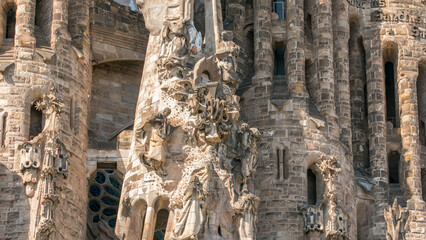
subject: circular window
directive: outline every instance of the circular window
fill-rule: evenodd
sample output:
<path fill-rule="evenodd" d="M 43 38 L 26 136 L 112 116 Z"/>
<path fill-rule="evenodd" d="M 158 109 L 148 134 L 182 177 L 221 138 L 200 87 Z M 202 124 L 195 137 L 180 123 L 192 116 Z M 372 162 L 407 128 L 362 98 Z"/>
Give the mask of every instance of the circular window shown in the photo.
<path fill-rule="evenodd" d="M 100 221 L 104 221 L 110 228 L 115 228 L 118 209 L 120 198 L 122 182 L 121 178 L 116 174 L 116 170 L 97 170 L 96 174 L 90 182 L 89 189 L 89 206 L 88 204 L 89 214 L 88 219 L 92 226 Z"/>

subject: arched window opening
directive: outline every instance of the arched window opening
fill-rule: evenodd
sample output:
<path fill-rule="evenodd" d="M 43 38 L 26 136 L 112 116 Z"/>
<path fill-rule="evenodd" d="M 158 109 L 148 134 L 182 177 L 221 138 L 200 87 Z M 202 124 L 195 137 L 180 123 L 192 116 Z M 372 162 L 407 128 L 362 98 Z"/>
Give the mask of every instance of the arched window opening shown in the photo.
<path fill-rule="evenodd" d="M 95 173 L 90 182 L 89 185 L 88 223 L 90 227 L 95 227 L 101 221 L 107 225 L 112 229 L 114 229 L 116 225 L 117 214 L 120 198 L 122 183 L 122 179 L 117 175 L 117 171 L 114 169 L 98 169 Z"/>
<path fill-rule="evenodd" d="M 317 202 L 317 191 L 316 174 L 310 169 L 308 169 L 307 174 L 308 192 L 308 205 L 315 205 Z"/>
<path fill-rule="evenodd" d="M 165 209 L 162 209 L 158 211 L 157 216 L 155 227 L 154 236 L 154 240 L 164 240 L 165 238 L 166 231 L 168 220 L 169 215 L 169 211 Z"/>
<path fill-rule="evenodd" d="M 390 153 L 388 157 L 389 175 L 389 183 L 391 184 L 395 184 L 399 183 L 399 166 L 400 156 L 399 152 L 395 151 L 394 151 Z"/>
<path fill-rule="evenodd" d="M 419 72 L 417 80 L 417 95 L 418 111 L 419 133 L 420 143 L 422 146 L 426 146 L 426 125 L 425 127 L 426 119 L 426 61 L 421 61 L 419 64 Z"/>
<path fill-rule="evenodd" d="M 396 105 L 396 92 L 395 85 L 394 68 L 394 64 L 391 62 L 386 62 L 385 65 L 385 72 L 386 80 L 385 78 L 386 90 L 386 113 L 387 121 L 391 122 L 394 126 L 397 126 L 397 122 L 396 120 L 397 116 Z"/>
<path fill-rule="evenodd" d="M 273 12 L 277 13 L 279 19 L 284 19 L 285 17 L 285 12 L 284 1 L 282 0 L 274 0 L 273 3 Z"/>
<path fill-rule="evenodd" d="M 13 9 L 9 9 L 8 13 L 7 11 L 6 29 L 6 38 L 14 38 L 15 34 L 15 33 L 16 15 L 14 10 Z"/>
<path fill-rule="evenodd" d="M 383 50 L 383 58 L 385 78 L 385 84 L 386 106 L 386 120 L 393 124 L 393 128 L 399 128 L 398 91 L 396 78 L 397 74 L 398 58 L 398 54 L 399 52 L 397 43 L 391 42 L 385 42 Z"/>
<path fill-rule="evenodd" d="M 30 116 L 30 121 L 29 136 L 29 140 L 31 140 L 42 132 L 44 119 L 43 120 L 43 115 L 42 111 L 36 108 L 36 105 L 37 101 L 35 101 L 31 103 Z"/>
<path fill-rule="evenodd" d="M 284 49 L 280 47 L 277 47 L 275 50 L 274 69 L 274 75 L 277 76 L 284 76 L 285 74 L 285 60 L 284 62 L 285 54 Z"/>

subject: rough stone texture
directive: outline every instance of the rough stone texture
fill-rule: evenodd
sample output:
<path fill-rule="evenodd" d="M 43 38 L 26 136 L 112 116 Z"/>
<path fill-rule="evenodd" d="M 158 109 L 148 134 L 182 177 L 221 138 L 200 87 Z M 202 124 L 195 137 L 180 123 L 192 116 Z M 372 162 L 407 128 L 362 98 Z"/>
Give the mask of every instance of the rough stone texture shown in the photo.
<path fill-rule="evenodd" d="M 264 0 L 172 0 L 166 1 L 116 0 L 0 0 L 0 239 L 153 239 L 154 232 L 168 239 L 265 239 L 403 239 L 418 240 L 426 238 L 426 30 L 425 0 L 287 0 L 282 1 Z M 234 114 L 239 111 L 240 121 L 209 128 L 221 131 L 230 126 L 226 134 L 253 137 L 259 129 L 259 144 L 251 145 L 258 153 L 231 137 L 218 139 L 212 134 L 204 144 L 193 140 L 203 137 L 194 118 L 195 95 L 206 83 L 221 80 L 222 89 L 207 85 L 211 98 L 213 89 L 224 95 L 223 88 L 230 89 L 227 110 Z M 110 173 L 123 180 L 121 195 L 110 195 L 115 211 L 102 215 L 89 204 L 95 193 L 88 188 L 97 182 L 97 172 Z M 62 101 L 61 113 L 49 121 L 47 107 L 41 109 L 45 127 L 53 121 L 56 125 L 30 137 L 31 105 L 51 93 Z M 189 22 L 181 24 L 173 14 L 178 9 L 190 9 L 194 4 L 193 23 L 202 34 L 200 46 L 185 38 Z M 67 177 L 55 166 L 56 171 L 46 173 L 54 178 L 50 181 L 41 175 L 51 159 L 62 160 L 53 148 L 58 138 L 67 152 Z M 5 38 L 9 9 L 15 13 L 15 38 Z M 274 76 L 277 60 L 275 54 L 280 47 L 284 52 L 284 75 Z M 234 70 L 228 69 L 222 58 L 239 47 Z M 248 159 L 257 160 L 257 171 L 245 169 L 241 166 Z M 394 68 L 390 86 L 385 85 L 390 75 L 385 63 L 392 63 Z M 388 115 L 390 101 L 395 101 L 395 116 Z M 52 206 L 42 204 L 49 197 L 58 198 Z M 392 154 L 399 154 L 400 160 L 389 164 Z M 41 186 L 52 181 L 55 185 L 48 191 Z M 279 18 L 280 5 L 284 7 L 284 19 Z M 394 89 L 395 97 L 389 100 L 389 89 Z M 238 78 L 241 82 L 236 90 L 233 85 Z M 177 61 L 161 62 L 171 56 Z M 254 128 L 248 131 L 242 120 Z M 50 237 L 39 235 L 52 230 Z M 193 221 L 183 220 L 186 213 Z M 34 154 L 35 149 L 40 150 L 41 155 Z"/>

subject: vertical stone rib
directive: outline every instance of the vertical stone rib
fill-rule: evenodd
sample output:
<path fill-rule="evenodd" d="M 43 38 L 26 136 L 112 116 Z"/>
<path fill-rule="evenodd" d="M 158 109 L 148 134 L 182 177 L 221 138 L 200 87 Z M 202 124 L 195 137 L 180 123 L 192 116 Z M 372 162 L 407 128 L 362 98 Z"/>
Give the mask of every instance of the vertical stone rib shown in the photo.
<path fill-rule="evenodd" d="M 254 4 L 254 30 L 255 52 L 255 66 L 256 76 L 253 80 L 253 82 L 260 81 L 266 77 L 271 78 L 273 70 L 273 51 L 272 47 L 271 24 L 271 4 L 269 1 L 255 0 Z"/>
<path fill-rule="evenodd" d="M 64 35 L 68 35 L 68 1 L 62 0 L 54 0 L 53 2 L 52 17 L 52 23 L 51 40 L 51 44 L 52 48 L 55 48 L 56 42 L 59 40 L 56 38 L 62 37 L 62 38 L 66 37 Z"/>
<path fill-rule="evenodd" d="M 374 199 L 375 211 L 372 215 L 376 216 L 372 221 L 374 225 L 372 231 L 372 235 L 374 239 L 384 239 L 386 227 L 384 217 L 384 209 L 388 204 L 388 169 L 386 149 L 385 97 L 385 90 L 383 68 L 383 62 L 381 50 L 381 43 L 380 36 L 373 26 L 365 32 L 365 42 L 370 44 L 366 44 L 367 80 L 368 104 L 368 122 L 370 137 L 370 151 L 371 175 L 374 182 L 372 192 Z"/>
<path fill-rule="evenodd" d="M 335 70 L 334 75 L 335 79 L 336 109 L 337 114 L 340 120 L 340 129 L 341 131 L 340 140 L 350 148 L 348 149 L 352 149 L 351 136 L 351 117 L 350 98 L 349 75 L 349 54 L 348 50 L 349 32 L 349 26 L 348 5 L 346 1 L 341 1 L 333 0 L 333 18 L 334 54 L 334 68 Z"/>
<path fill-rule="evenodd" d="M 315 59 L 317 70 L 317 78 L 319 86 L 319 109 L 327 121 L 328 129 L 328 135 L 330 139 L 337 141 L 339 140 L 339 131 L 337 123 L 337 118 L 335 106 L 334 74 L 333 43 L 333 32 L 332 21 L 331 0 L 318 0 L 316 11 L 313 17 L 314 27 L 314 37 L 315 41 L 314 44 L 316 50 L 315 55 Z"/>
<path fill-rule="evenodd" d="M 287 64 L 287 74 L 286 78 L 288 83 L 290 94 L 293 100 L 301 99 L 300 104 L 304 105 L 305 110 L 307 111 L 306 101 L 307 95 L 305 83 L 305 70 L 304 33 L 304 10 L 303 1 L 288 1 L 287 4 L 287 34 L 286 59 L 291 59 Z"/>
<path fill-rule="evenodd" d="M 405 180 L 404 185 L 404 194 L 406 199 L 422 199 L 422 190 L 421 176 L 420 169 L 420 158 L 418 121 L 417 94 L 417 80 L 418 72 L 416 68 L 418 62 L 411 60 L 407 60 L 399 59 L 397 80 L 400 111 L 401 132 L 403 161 L 402 167 L 403 179 Z"/>
<path fill-rule="evenodd" d="M 34 30 L 35 8 L 35 0 L 18 0 L 17 2 L 16 19 L 15 46 L 20 47 L 30 47 L 35 44 Z"/>

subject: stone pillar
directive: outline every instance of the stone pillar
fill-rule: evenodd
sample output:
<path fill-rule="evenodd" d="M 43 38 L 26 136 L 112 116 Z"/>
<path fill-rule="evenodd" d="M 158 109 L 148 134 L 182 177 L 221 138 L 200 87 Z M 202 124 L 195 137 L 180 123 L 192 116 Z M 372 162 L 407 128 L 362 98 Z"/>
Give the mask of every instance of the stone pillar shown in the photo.
<path fill-rule="evenodd" d="M 64 0 L 54 0 L 53 3 L 52 17 L 51 38 L 51 44 L 52 48 L 55 48 L 56 44 L 56 43 L 59 39 L 57 38 L 69 38 L 68 29 L 68 1 Z"/>
<path fill-rule="evenodd" d="M 307 111 L 306 98 L 308 97 L 305 85 L 305 63 L 304 40 L 303 35 L 304 37 L 304 10 L 303 1 L 292 0 L 287 2 L 286 18 L 287 22 L 287 43 L 286 52 L 287 54 L 286 59 L 291 59 L 287 64 L 287 71 L 286 76 L 291 98 L 294 100 L 294 103 L 298 102 L 304 105 L 306 111 Z M 297 106 L 296 109 L 300 109 Z"/>
<path fill-rule="evenodd" d="M 351 133 L 351 118 L 350 97 L 349 74 L 349 54 L 348 50 L 349 32 L 349 27 L 348 4 L 346 1 L 342 1 L 332 0 L 333 4 L 333 27 L 334 45 L 334 68 L 336 103 L 336 111 L 339 118 L 340 128 L 341 131 L 340 140 L 352 150 Z"/>
<path fill-rule="evenodd" d="M 417 95 L 417 78 L 418 74 L 417 65 L 417 61 L 413 60 L 406 60 L 400 59 L 398 63 L 398 69 L 397 78 L 401 128 L 402 152 L 402 162 L 400 172 L 402 175 L 404 191 L 404 195 L 407 200 L 412 199 L 418 200 L 422 198 L 422 193 L 420 159 L 419 128 L 418 120 Z"/>
<path fill-rule="evenodd" d="M 154 235 L 155 219 L 155 208 L 150 206 L 148 206 L 145 218 L 142 237 L 142 240 L 149 240 L 153 239 Z"/>
<path fill-rule="evenodd" d="M 204 51 L 210 54 L 213 54 L 215 49 L 215 39 L 214 30 L 213 13 L 213 9 L 212 0 L 204 0 L 205 18 L 205 47 Z"/>
<path fill-rule="evenodd" d="M 319 87 L 319 104 L 318 104 L 320 111 L 327 121 L 328 133 L 328 137 L 333 140 L 338 141 L 339 139 L 339 128 L 337 124 L 338 121 L 336 112 L 335 103 L 334 64 L 333 51 L 334 47 L 333 40 L 332 11 L 332 7 L 331 0 L 318 0 L 316 3 L 316 11 L 312 17 L 313 18 L 314 48 L 315 49 L 314 60 L 317 67 L 317 79 Z"/>
<path fill-rule="evenodd" d="M 18 47 L 29 47 L 33 48 L 35 45 L 34 29 L 35 9 L 35 0 L 18 0 L 16 4 L 17 8 L 16 11 L 15 46 Z"/>
<path fill-rule="evenodd" d="M 386 224 L 384 218 L 384 210 L 388 203 L 388 169 L 386 147 L 386 119 L 385 112 L 386 108 L 385 103 L 385 82 L 383 70 L 383 61 L 381 51 L 381 44 L 380 35 L 376 28 L 367 28 L 364 34 L 365 38 L 365 42 L 370 44 L 365 45 L 366 53 L 366 65 L 368 101 L 368 117 L 370 151 L 370 166 L 371 176 L 374 182 L 372 192 L 374 199 L 375 212 L 371 215 L 375 217 L 372 220 L 372 231 L 371 235 L 373 239 L 385 239 Z"/>
<path fill-rule="evenodd" d="M 263 82 L 264 78 L 269 78 L 270 82 L 273 70 L 273 52 L 271 30 L 271 1 L 255 0 L 254 3 L 254 35 L 255 57 L 255 76 L 253 79 L 253 83 L 259 82 Z"/>

